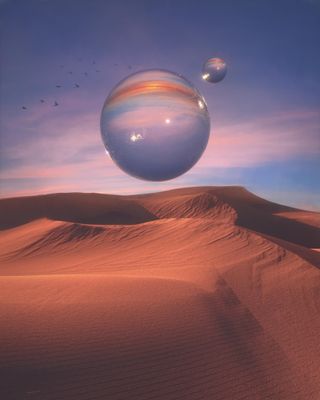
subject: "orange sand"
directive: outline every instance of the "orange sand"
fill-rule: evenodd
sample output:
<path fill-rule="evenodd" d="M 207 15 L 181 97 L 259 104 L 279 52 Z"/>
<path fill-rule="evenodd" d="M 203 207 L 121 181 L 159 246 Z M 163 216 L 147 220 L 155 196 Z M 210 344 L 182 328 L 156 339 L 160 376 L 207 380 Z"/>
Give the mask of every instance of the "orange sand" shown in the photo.
<path fill-rule="evenodd" d="M 320 400 L 320 253 L 313 250 L 320 247 L 320 214 L 298 210 L 268 202 L 239 187 L 204 188 L 189 188 L 138 196 L 116 196 L 74 193 L 1 200 L 0 263 L 0 368 L 1 372 L 0 399 L 157 400 L 283 400 Z"/>

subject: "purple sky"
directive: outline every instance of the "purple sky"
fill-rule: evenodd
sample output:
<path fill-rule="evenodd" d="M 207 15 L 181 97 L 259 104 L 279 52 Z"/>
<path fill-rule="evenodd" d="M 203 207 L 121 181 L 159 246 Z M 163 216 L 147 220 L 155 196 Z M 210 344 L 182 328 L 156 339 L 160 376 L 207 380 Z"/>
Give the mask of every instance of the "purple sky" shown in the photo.
<path fill-rule="evenodd" d="M 0 127 L 1 163 L 0 188 L 2 197 L 58 192 L 75 191 L 125 194 L 196 185 L 242 185 L 265 198 L 303 208 L 320 209 L 320 79 L 320 55 L 318 49 L 320 34 L 320 2 L 310 0 L 182 1 L 22 0 L 1 0 L 1 16 Z M 162 68 L 181 73 L 195 85 L 206 99 L 211 118 L 211 135 L 207 149 L 198 164 L 186 174 L 171 181 L 160 183 L 144 182 L 126 175 L 106 155 L 100 136 L 100 111 L 109 91 L 129 73 L 148 68 Z M 226 78 L 218 84 L 210 84 L 201 80 L 202 64 L 210 57 L 222 57 L 229 64 Z M 60 106 L 52 106 L 56 100 Z"/>

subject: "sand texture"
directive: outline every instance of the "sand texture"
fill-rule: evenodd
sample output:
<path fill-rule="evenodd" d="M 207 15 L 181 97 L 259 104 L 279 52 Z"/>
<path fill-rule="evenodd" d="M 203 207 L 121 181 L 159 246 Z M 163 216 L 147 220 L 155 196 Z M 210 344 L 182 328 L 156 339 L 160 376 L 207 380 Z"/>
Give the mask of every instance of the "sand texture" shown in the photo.
<path fill-rule="evenodd" d="M 299 210 L 268 202 L 239 187 L 203 187 L 181 189 L 145 195 L 123 196 L 75 193 L 6 199 L 0 200 L 0 399 L 70 400 L 320 400 L 320 251 L 320 214 Z"/>

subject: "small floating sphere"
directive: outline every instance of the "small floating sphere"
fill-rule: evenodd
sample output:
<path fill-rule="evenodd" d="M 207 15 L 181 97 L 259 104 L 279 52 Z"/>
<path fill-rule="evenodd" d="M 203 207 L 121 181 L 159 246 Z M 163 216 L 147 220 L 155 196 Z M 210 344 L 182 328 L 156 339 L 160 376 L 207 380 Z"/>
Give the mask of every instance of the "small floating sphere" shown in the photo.
<path fill-rule="evenodd" d="M 110 93 L 105 102 L 101 114 L 101 134 L 106 150 L 115 163 L 125 172 L 134 177 L 150 181 L 163 181 L 175 178 L 183 174 L 195 165 L 203 153 L 207 145 L 210 131 L 210 119 L 205 100 L 196 88 L 181 75 L 165 70 L 156 69 L 138 72 L 130 75 L 119 83 Z"/>
<path fill-rule="evenodd" d="M 212 83 L 216 83 L 219 82 L 224 79 L 225 76 L 227 71 L 227 67 L 226 63 L 223 59 L 219 58 L 209 58 L 203 66 L 202 73 L 202 78 L 208 82 Z"/>

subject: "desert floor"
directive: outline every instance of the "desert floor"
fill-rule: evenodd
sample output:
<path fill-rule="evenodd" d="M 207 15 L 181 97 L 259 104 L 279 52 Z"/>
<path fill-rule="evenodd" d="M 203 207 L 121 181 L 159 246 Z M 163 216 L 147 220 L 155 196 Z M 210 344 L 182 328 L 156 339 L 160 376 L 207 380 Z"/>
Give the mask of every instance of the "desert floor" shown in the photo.
<path fill-rule="evenodd" d="M 204 187 L 180 189 L 148 195 L 124 196 L 73 193 L 1 200 L 0 263 L 0 398 L 6 400 L 16 399 L 139 400 L 256 400 L 320 400 L 320 256 L 320 214 L 298 210 L 268 202 L 239 187 Z"/>

